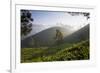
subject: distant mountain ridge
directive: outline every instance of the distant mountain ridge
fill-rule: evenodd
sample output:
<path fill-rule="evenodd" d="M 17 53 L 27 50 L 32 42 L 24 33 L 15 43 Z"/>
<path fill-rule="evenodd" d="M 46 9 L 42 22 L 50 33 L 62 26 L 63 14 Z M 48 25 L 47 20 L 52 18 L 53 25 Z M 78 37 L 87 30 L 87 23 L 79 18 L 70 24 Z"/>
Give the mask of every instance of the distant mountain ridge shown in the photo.
<path fill-rule="evenodd" d="M 38 42 L 34 42 L 41 45 L 51 45 L 55 43 L 55 39 L 54 39 L 56 35 L 56 29 L 58 29 L 62 32 L 64 37 L 72 33 L 72 31 L 71 30 L 67 28 L 68 29 L 61 27 L 54 27 L 47 29 L 40 32 L 27 38 L 23 40 L 21 40 L 21 47 L 32 47 L 32 43 L 31 45 L 32 41 L 36 41 Z M 33 39 L 34 37 L 34 40 Z"/>
<path fill-rule="evenodd" d="M 79 42 L 83 40 L 83 41 L 89 39 L 89 33 L 90 35 L 89 31 L 90 32 L 89 24 L 87 25 L 75 32 L 68 36 L 64 38 L 64 42 L 72 43 L 77 42 Z"/>
<path fill-rule="evenodd" d="M 53 27 L 42 31 L 38 33 L 23 40 L 21 40 L 21 48 L 24 48 L 33 47 L 35 43 L 35 46 L 37 44 L 39 46 L 44 45 L 44 46 L 48 45 L 52 45 L 55 44 L 55 39 L 54 38 L 56 34 L 56 29 L 58 29 L 63 33 L 64 37 L 64 43 L 71 43 L 78 42 L 84 40 L 89 39 L 89 25 L 87 25 L 77 31 L 73 33 L 72 32 L 71 30 L 67 28 L 67 29 L 60 27 Z"/>

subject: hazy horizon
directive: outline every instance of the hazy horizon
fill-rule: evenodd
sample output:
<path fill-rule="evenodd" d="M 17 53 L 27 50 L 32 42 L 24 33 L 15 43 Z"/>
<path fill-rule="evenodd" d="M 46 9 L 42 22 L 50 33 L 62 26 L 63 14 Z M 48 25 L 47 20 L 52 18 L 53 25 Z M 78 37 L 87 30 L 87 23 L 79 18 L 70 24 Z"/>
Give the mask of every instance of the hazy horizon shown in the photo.
<path fill-rule="evenodd" d="M 72 14 L 71 14 L 67 12 L 53 11 L 44 11 L 30 10 L 30 11 L 32 15 L 32 18 L 35 20 L 31 23 L 33 23 L 32 30 L 27 36 L 24 37 L 27 37 L 33 35 L 39 32 L 52 27 L 58 27 L 56 26 L 67 28 L 65 29 L 70 28 L 70 30 L 75 31 L 83 27 L 88 24 L 89 24 L 89 20 L 85 17 L 87 16 L 85 16 L 80 12 L 79 11 L 77 15 L 77 12 L 72 12 Z M 73 14 L 75 15 L 72 15 Z"/>

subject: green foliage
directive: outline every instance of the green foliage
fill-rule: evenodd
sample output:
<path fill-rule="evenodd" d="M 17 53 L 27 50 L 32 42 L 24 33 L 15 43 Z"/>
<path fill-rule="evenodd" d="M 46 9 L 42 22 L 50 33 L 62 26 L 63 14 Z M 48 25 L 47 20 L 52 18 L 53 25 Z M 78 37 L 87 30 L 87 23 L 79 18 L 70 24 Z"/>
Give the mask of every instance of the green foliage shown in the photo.
<path fill-rule="evenodd" d="M 55 37 L 57 45 L 61 44 L 63 40 L 63 35 L 61 31 L 57 29 L 56 32 L 56 37 Z"/>
<path fill-rule="evenodd" d="M 84 60 L 89 59 L 89 46 L 84 46 L 88 44 L 88 41 L 83 41 L 83 42 L 76 44 L 75 43 L 72 47 L 66 48 L 58 52 L 54 55 L 50 56 L 44 58 L 44 61 L 60 61 L 73 60 Z"/>
<path fill-rule="evenodd" d="M 55 61 L 65 61 L 80 60 L 88 60 L 89 58 L 89 40 L 85 40 L 87 41 L 82 41 L 78 43 L 74 44 L 68 44 L 66 43 L 58 46 L 46 47 L 32 48 L 22 48 L 21 51 L 21 62 L 23 63 L 27 62 L 25 63 L 34 62 L 40 62 Z"/>
<path fill-rule="evenodd" d="M 30 16 L 32 16 L 30 11 L 28 10 L 21 10 L 21 35 L 27 35 L 32 29 L 32 23 L 31 23 L 33 20 L 34 19 Z"/>

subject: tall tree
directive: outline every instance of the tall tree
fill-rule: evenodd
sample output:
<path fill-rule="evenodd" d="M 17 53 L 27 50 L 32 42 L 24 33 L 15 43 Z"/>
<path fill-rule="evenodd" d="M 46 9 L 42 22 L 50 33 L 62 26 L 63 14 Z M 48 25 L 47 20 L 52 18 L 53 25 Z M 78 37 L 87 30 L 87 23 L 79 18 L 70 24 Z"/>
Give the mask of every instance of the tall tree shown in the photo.
<path fill-rule="evenodd" d="M 61 44 L 63 40 L 63 35 L 61 31 L 57 29 L 56 32 L 56 37 L 55 37 L 57 45 Z"/>
<path fill-rule="evenodd" d="M 31 10 L 21 10 L 21 36 L 24 36 L 28 34 L 28 32 L 29 34 L 32 29 L 32 24 L 33 20 L 32 15 L 30 11 Z"/>

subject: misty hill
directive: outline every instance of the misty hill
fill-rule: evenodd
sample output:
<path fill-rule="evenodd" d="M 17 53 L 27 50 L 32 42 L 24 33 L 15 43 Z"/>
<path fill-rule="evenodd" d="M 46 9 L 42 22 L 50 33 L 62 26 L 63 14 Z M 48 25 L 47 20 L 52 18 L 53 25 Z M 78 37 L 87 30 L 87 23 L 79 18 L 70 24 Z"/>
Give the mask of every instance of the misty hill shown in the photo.
<path fill-rule="evenodd" d="M 83 41 L 89 39 L 89 24 L 87 25 L 75 32 L 68 36 L 64 38 L 64 42 L 69 43 L 73 43 Z"/>
<path fill-rule="evenodd" d="M 21 47 L 24 48 L 28 47 L 27 48 L 29 47 L 33 47 L 35 45 L 39 46 L 52 45 L 55 43 L 55 39 L 54 39 L 56 35 L 56 29 L 58 29 L 62 32 L 64 37 L 65 37 L 72 33 L 73 32 L 70 28 L 58 27 L 53 27 L 48 29 L 47 29 L 40 32 L 27 38 L 23 40 L 21 40 Z"/>
<path fill-rule="evenodd" d="M 61 27 L 53 27 L 42 31 L 38 33 L 27 38 L 23 40 L 21 40 L 21 47 L 24 48 L 28 48 L 29 47 L 30 48 L 35 46 L 33 45 L 38 46 L 45 46 L 54 45 L 56 41 L 55 41 L 54 37 L 55 39 L 56 33 L 56 29 L 58 29 L 63 33 L 64 37 L 64 43 L 75 43 L 89 39 L 89 24 L 87 25 L 73 33 L 73 31 L 72 31 L 69 29 L 68 29 Z"/>

